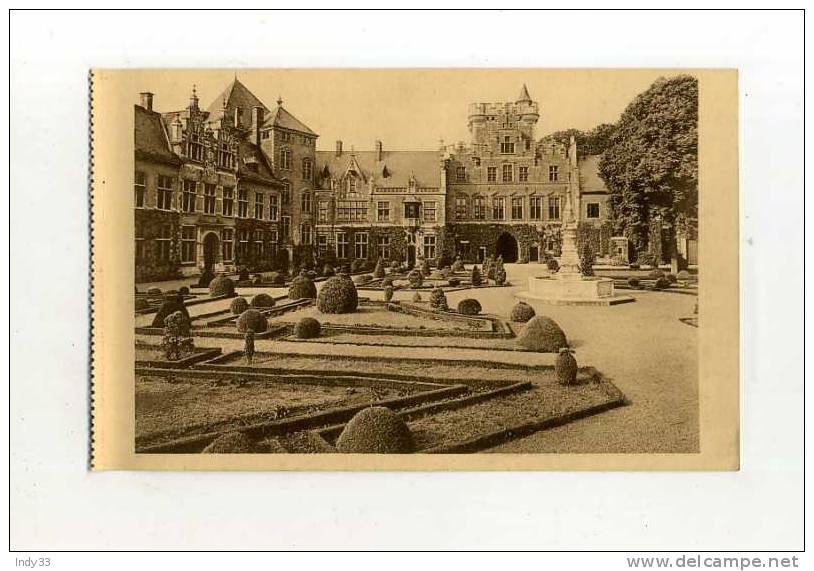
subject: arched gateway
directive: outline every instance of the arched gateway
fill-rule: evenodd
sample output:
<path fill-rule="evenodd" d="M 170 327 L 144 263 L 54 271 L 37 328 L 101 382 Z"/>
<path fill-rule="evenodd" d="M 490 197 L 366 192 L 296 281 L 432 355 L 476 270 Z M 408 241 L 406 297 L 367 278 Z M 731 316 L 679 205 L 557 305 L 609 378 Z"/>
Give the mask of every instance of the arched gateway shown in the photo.
<path fill-rule="evenodd" d="M 518 245 L 516 240 L 509 232 L 502 232 L 499 236 L 496 242 L 496 256 L 502 256 L 504 262 L 509 263 L 513 263 L 517 261 L 518 257 Z"/>
<path fill-rule="evenodd" d="M 204 269 L 207 273 L 213 271 L 217 262 L 218 258 L 219 238 L 215 233 L 211 232 L 204 237 L 203 244 L 203 255 Z"/>

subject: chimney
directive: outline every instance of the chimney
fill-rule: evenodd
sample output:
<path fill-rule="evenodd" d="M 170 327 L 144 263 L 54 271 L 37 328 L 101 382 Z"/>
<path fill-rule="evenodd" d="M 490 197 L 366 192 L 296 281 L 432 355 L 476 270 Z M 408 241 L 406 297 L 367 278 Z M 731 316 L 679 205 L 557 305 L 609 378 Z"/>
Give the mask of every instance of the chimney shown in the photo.
<path fill-rule="evenodd" d="M 382 159 L 382 141 L 378 140 L 375 141 L 376 161 L 380 162 Z"/>
<path fill-rule="evenodd" d="M 233 121 L 235 128 L 240 128 L 240 127 L 241 119 L 240 121 L 241 113 L 241 109 L 239 106 L 234 108 Z"/>
<path fill-rule="evenodd" d="M 335 155 L 338 157 L 342 155 L 343 147 L 342 142 L 341 140 L 337 140 L 335 144 Z"/>
<path fill-rule="evenodd" d="M 154 94 L 150 92 L 142 92 L 140 94 L 141 106 L 147 110 L 152 112 L 153 102 L 153 98 Z"/>
<path fill-rule="evenodd" d="M 254 106 L 252 109 L 252 126 L 254 134 L 255 144 L 260 147 L 261 138 L 260 130 L 263 124 L 264 116 L 264 111 L 263 107 L 259 106 Z"/>

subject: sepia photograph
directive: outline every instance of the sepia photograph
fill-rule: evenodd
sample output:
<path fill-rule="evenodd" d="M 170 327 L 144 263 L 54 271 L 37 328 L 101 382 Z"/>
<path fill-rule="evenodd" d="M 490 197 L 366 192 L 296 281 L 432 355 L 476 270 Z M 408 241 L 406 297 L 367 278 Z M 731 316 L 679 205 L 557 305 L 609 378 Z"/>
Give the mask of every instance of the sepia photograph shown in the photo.
<path fill-rule="evenodd" d="M 438 71 L 271 70 L 130 70 L 133 119 L 133 192 L 118 189 L 117 201 L 132 203 L 134 299 L 134 445 L 136 454 L 334 454 L 699 453 L 699 299 L 703 270 L 699 260 L 699 81 L 691 72 L 546 70 Z"/>

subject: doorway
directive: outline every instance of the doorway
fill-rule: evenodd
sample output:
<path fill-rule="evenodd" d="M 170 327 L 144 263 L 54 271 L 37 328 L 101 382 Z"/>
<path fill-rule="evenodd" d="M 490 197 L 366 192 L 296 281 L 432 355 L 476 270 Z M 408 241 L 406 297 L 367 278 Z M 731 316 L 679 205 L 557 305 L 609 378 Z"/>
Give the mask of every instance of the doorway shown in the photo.
<path fill-rule="evenodd" d="M 210 232 L 205 237 L 203 243 L 203 252 L 204 272 L 213 272 L 217 262 L 219 243 L 219 239 L 215 233 Z"/>
<path fill-rule="evenodd" d="M 518 257 L 518 245 L 516 239 L 510 234 L 504 231 L 498 238 L 496 244 L 496 255 L 501 256 L 505 263 L 513 263 L 517 261 Z"/>
<path fill-rule="evenodd" d="M 407 264 L 409 268 L 413 268 L 415 264 L 416 254 L 416 248 L 414 244 L 409 244 L 407 247 Z"/>

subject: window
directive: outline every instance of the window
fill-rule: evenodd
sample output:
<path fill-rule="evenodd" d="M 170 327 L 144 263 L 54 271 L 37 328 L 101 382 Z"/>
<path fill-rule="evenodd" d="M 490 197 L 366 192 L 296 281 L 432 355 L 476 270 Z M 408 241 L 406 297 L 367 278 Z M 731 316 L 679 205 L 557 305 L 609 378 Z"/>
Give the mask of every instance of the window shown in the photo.
<path fill-rule="evenodd" d="M 160 229 L 158 236 L 156 239 L 157 247 L 157 255 L 159 262 L 170 262 L 172 227 L 169 225 L 162 225 Z"/>
<path fill-rule="evenodd" d="M 542 197 L 536 196 L 532 196 L 529 198 L 530 208 L 530 218 L 534 220 L 538 220 L 542 219 Z"/>
<path fill-rule="evenodd" d="M 503 220 L 505 216 L 505 201 L 503 197 L 495 197 L 492 201 L 492 218 L 496 220 Z"/>
<path fill-rule="evenodd" d="M 600 216 L 600 203 L 587 203 L 586 208 L 587 206 L 587 218 L 592 219 L 598 219 Z"/>
<path fill-rule="evenodd" d="M 527 182 L 528 180 L 528 166 L 519 166 L 518 169 L 518 181 L 521 182 Z"/>
<path fill-rule="evenodd" d="M 549 181 L 552 182 L 557 182 L 559 179 L 559 167 L 555 165 L 551 165 L 550 167 L 549 165 Z"/>
<path fill-rule="evenodd" d="M 269 230 L 269 242 L 271 246 L 271 251 L 276 254 L 277 250 L 277 246 L 279 239 L 278 230 Z"/>
<path fill-rule="evenodd" d="M 413 202 L 404 202 L 404 218 L 409 219 L 418 219 L 419 217 L 420 206 L 419 203 Z"/>
<path fill-rule="evenodd" d="M 302 180 L 312 180 L 313 170 L 312 163 L 310 158 L 302 158 Z"/>
<path fill-rule="evenodd" d="M 560 219 L 560 197 L 548 197 L 548 219 Z"/>
<path fill-rule="evenodd" d="M 437 203 L 433 201 L 423 203 L 424 209 L 424 221 L 431 222 L 436 222 L 437 212 L 436 207 Z"/>
<path fill-rule="evenodd" d="M 207 214 L 215 214 L 216 206 L 216 186 L 212 184 L 204 184 L 204 212 Z"/>
<path fill-rule="evenodd" d="M 377 221 L 390 221 L 390 201 L 379 201 L 377 204 Z"/>
<path fill-rule="evenodd" d="M 168 176 L 159 175 L 157 181 L 157 208 L 163 210 L 171 210 L 172 206 L 172 196 L 173 178 Z"/>
<path fill-rule="evenodd" d="M 496 167 L 487 167 L 487 181 L 490 182 L 496 182 Z"/>
<path fill-rule="evenodd" d="M 481 166 L 481 161 L 479 157 L 473 157 L 474 166 L 479 167 Z"/>
<path fill-rule="evenodd" d="M 365 231 L 361 233 L 356 233 L 354 241 L 355 253 L 355 259 L 367 259 L 368 255 L 368 235 Z"/>
<path fill-rule="evenodd" d="M 467 215 L 467 201 L 466 197 L 460 196 L 455 198 L 455 220 L 462 220 L 466 219 Z"/>
<path fill-rule="evenodd" d="M 259 220 L 263 218 L 264 210 L 264 195 L 261 193 L 255 193 L 254 217 Z"/>
<path fill-rule="evenodd" d="M 301 237 L 301 244 L 306 245 L 311 245 L 313 240 L 312 233 L 312 229 L 310 225 L 306 223 L 302 223 L 300 231 Z"/>
<path fill-rule="evenodd" d="M 337 219 L 341 221 L 367 221 L 367 203 L 363 201 L 342 201 L 337 204 Z"/>
<path fill-rule="evenodd" d="M 283 182 L 282 199 L 282 205 L 289 204 L 291 199 L 291 185 L 287 182 Z"/>
<path fill-rule="evenodd" d="M 264 231 L 261 229 L 255 229 L 253 237 L 254 254 L 258 258 L 262 257 L 264 250 Z"/>
<path fill-rule="evenodd" d="M 237 216 L 240 218 L 248 218 L 248 192 L 245 190 L 238 190 L 238 209 Z"/>
<path fill-rule="evenodd" d="M 456 169 L 456 178 L 457 182 L 466 182 L 466 170 L 465 166 L 458 166 Z"/>
<path fill-rule="evenodd" d="M 222 249 L 222 253 L 224 262 L 233 260 L 233 250 L 234 230 L 230 228 L 225 228 L 221 230 Z"/>
<path fill-rule="evenodd" d="M 195 226 L 181 226 L 181 263 L 191 263 L 195 261 L 196 231 Z"/>
<path fill-rule="evenodd" d="M 312 211 L 312 194 L 309 192 L 304 192 L 301 196 L 301 211 L 309 213 Z"/>
<path fill-rule="evenodd" d="M 521 220 L 523 217 L 523 197 L 512 197 L 511 202 L 511 215 L 513 220 Z"/>
<path fill-rule="evenodd" d="M 291 140 L 291 134 L 287 132 L 281 132 L 280 135 L 281 141 L 286 142 L 290 142 Z"/>
<path fill-rule="evenodd" d="M 249 251 L 249 242 L 250 234 L 248 229 L 242 229 L 238 231 L 238 241 L 237 252 L 238 256 L 241 260 L 245 260 L 248 255 Z"/>
<path fill-rule="evenodd" d="M 192 134 L 188 141 L 188 146 L 187 153 L 189 157 L 193 160 L 198 161 L 202 161 L 203 151 L 203 147 L 199 141 L 198 135 Z"/>
<path fill-rule="evenodd" d="M 432 259 L 436 257 L 436 236 L 424 236 L 423 240 L 424 254 L 424 258 L 428 259 Z"/>
<path fill-rule="evenodd" d="M 502 167 L 502 182 L 513 182 L 513 165 L 509 164 L 503 164 Z"/>
<path fill-rule="evenodd" d="M 136 224 L 135 229 L 135 258 L 136 262 L 142 262 L 145 257 L 145 243 L 143 233 L 143 226 L 140 224 Z"/>
<path fill-rule="evenodd" d="M 390 257 L 390 236 L 379 236 L 377 239 L 377 248 L 378 256 L 387 261 Z"/>
<path fill-rule="evenodd" d="M 319 252 L 326 252 L 328 247 L 328 236 L 324 234 L 317 235 L 317 247 Z"/>
<path fill-rule="evenodd" d="M 347 259 L 348 235 L 344 232 L 338 232 L 336 235 L 336 254 L 337 258 L 343 259 Z"/>
<path fill-rule="evenodd" d="M 229 187 L 223 186 L 223 192 L 222 211 L 224 216 L 230 217 L 234 215 L 234 187 Z"/>
<path fill-rule="evenodd" d="M 280 154 L 280 168 L 284 170 L 290 170 L 291 166 L 291 153 L 290 149 L 281 149 Z"/>
<path fill-rule="evenodd" d="M 356 180 L 355 176 L 351 174 L 347 178 L 347 191 L 350 193 L 355 193 L 356 191 Z"/>
<path fill-rule="evenodd" d="M 282 237 L 283 241 L 287 240 L 290 236 L 291 220 L 291 216 L 281 216 L 281 225 L 280 230 Z"/>
<path fill-rule="evenodd" d="M 269 220 L 273 221 L 277 221 L 279 212 L 278 205 L 278 195 L 269 195 Z"/>
<path fill-rule="evenodd" d="M 514 142 L 511 142 L 509 136 L 505 136 L 501 144 L 501 154 L 514 154 Z"/>
<path fill-rule="evenodd" d="M 473 217 L 477 220 L 485 220 L 486 216 L 486 206 L 484 197 L 476 196 L 474 199 Z"/>
<path fill-rule="evenodd" d="M 194 212 L 197 192 L 197 184 L 195 181 L 185 180 L 183 182 L 182 205 L 182 212 Z"/>
<path fill-rule="evenodd" d="M 146 174 L 142 171 L 135 171 L 134 187 L 135 197 L 135 207 L 140 208 L 144 207 L 146 190 Z"/>
<path fill-rule="evenodd" d="M 328 222 L 328 200 L 322 200 L 318 202 L 318 222 L 324 223 Z"/>

